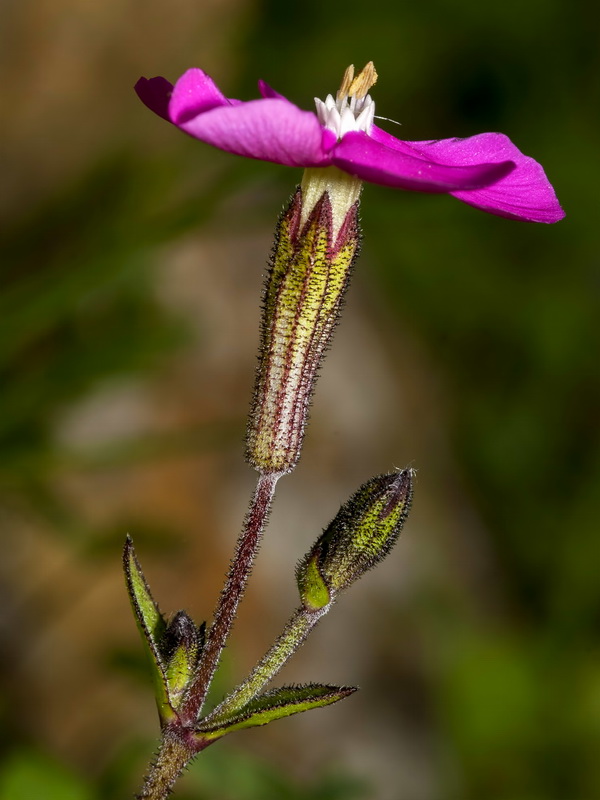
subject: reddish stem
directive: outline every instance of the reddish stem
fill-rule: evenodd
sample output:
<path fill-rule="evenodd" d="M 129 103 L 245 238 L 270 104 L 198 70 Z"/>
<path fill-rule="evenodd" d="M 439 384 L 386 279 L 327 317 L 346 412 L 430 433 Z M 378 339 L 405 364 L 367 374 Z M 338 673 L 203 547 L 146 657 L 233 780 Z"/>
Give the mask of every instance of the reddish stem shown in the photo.
<path fill-rule="evenodd" d="M 270 509 L 276 484 L 282 473 L 273 473 L 259 476 L 256 488 L 245 520 L 244 527 L 238 541 L 226 582 L 215 611 L 213 623 L 209 631 L 195 677 L 187 696 L 179 711 L 179 718 L 182 725 L 191 727 L 196 723 L 218 664 L 220 656 L 232 627 L 240 600 L 243 596 Z"/>
<path fill-rule="evenodd" d="M 159 749 L 150 767 L 141 790 L 136 796 L 136 800 L 165 800 L 172 790 L 174 784 L 185 768 L 196 755 L 212 743 L 194 736 L 177 725 L 173 728 L 166 728 L 163 732 L 163 738 Z"/>

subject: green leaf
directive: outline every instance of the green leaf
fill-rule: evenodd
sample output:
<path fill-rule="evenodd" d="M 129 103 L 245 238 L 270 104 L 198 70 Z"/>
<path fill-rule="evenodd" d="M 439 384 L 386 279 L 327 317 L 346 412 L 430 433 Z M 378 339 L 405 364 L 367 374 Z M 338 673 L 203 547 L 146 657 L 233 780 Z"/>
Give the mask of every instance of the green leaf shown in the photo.
<path fill-rule="evenodd" d="M 212 741 L 234 731 L 264 725 L 284 717 L 332 704 L 356 692 L 356 687 L 339 687 L 317 684 L 310 684 L 305 686 L 288 686 L 266 692 L 253 700 L 237 712 L 222 719 L 216 719 L 205 725 L 201 725 L 196 729 L 202 738 Z"/>
<path fill-rule="evenodd" d="M 173 719 L 190 682 L 193 679 L 204 644 L 205 636 L 205 622 L 198 628 L 189 615 L 183 610 L 177 612 L 167 623 L 151 593 L 136 556 L 131 538 L 127 536 L 123 557 L 127 586 L 137 624 L 150 657 L 155 688 L 155 695 L 161 721 L 165 723 Z"/>
<path fill-rule="evenodd" d="M 138 628 L 146 645 L 152 667 L 152 675 L 155 687 L 155 695 L 160 717 L 164 722 L 174 717 L 175 713 L 170 702 L 166 674 L 166 669 L 161 652 L 161 643 L 168 627 L 156 603 L 153 598 L 138 561 L 136 557 L 131 537 L 127 536 L 123 557 L 123 561 L 127 587 Z"/>

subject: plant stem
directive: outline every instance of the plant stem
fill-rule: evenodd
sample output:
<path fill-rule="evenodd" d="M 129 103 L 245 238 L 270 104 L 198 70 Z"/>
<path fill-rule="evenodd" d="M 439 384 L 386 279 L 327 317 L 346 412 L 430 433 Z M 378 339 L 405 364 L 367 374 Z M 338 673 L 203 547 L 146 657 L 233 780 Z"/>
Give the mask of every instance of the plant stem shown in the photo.
<path fill-rule="evenodd" d="M 141 792 L 136 796 L 138 800 L 164 800 L 168 795 L 177 779 L 187 764 L 199 750 L 198 746 L 193 748 L 186 744 L 183 739 L 166 730 L 164 737 L 157 755 L 145 779 Z"/>
<path fill-rule="evenodd" d="M 220 596 L 194 680 L 189 690 L 187 697 L 179 711 L 179 718 L 183 726 L 193 726 L 198 718 L 222 651 L 232 627 L 238 606 L 246 586 L 270 509 L 276 485 L 281 473 L 259 474 L 257 485 L 236 548 L 224 588 Z"/>
<path fill-rule="evenodd" d="M 329 609 L 329 605 L 321 609 L 310 611 L 303 607 L 296 610 L 290 619 L 279 638 L 263 657 L 243 683 L 242 683 L 203 721 L 214 725 L 220 718 L 231 715 L 240 709 L 256 696 L 261 689 L 279 672 L 284 665 L 303 643 L 318 621 Z"/>

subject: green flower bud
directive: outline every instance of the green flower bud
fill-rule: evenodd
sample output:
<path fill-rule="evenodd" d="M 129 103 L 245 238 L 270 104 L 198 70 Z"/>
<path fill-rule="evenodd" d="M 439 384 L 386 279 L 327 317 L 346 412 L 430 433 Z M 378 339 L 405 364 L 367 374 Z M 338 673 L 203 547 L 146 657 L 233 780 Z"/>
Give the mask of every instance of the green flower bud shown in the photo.
<path fill-rule="evenodd" d="M 337 515 L 298 566 L 297 579 L 302 601 L 307 609 L 314 610 L 325 607 L 342 590 L 346 588 L 383 559 L 390 551 L 397 539 L 408 515 L 412 498 L 412 470 L 406 470 L 376 477 L 364 484 L 341 508 Z"/>
<path fill-rule="evenodd" d="M 186 611 L 181 610 L 177 612 L 169 623 L 160 642 L 161 652 L 165 666 L 165 674 L 171 706 L 177 709 L 186 690 L 195 673 L 196 668 L 204 643 L 204 624 L 198 629 Z"/>
<path fill-rule="evenodd" d="M 332 337 L 359 245 L 358 206 L 359 182 L 352 178 L 358 187 L 353 194 L 347 191 L 346 183 L 337 181 L 334 174 L 329 181 L 313 190 L 311 181 L 298 190 L 279 221 L 270 269 L 265 286 L 259 362 L 247 436 L 247 459 L 261 473 L 283 473 L 292 470 L 298 461 L 310 403 L 320 363 Z M 335 186 L 343 195 L 345 203 L 336 202 Z"/>

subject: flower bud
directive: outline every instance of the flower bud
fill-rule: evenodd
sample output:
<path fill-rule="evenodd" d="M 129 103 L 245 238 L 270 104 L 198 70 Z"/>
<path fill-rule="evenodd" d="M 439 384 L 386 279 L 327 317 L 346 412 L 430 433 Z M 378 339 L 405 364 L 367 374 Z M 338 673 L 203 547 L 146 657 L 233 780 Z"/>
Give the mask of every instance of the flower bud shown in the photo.
<path fill-rule="evenodd" d="M 359 578 L 387 555 L 397 540 L 409 512 L 412 496 L 412 469 L 376 477 L 364 484 L 341 508 L 337 515 L 299 565 L 297 571 L 297 580 L 303 605 L 310 610 L 322 608 L 335 599 L 337 594 Z"/>
<path fill-rule="evenodd" d="M 177 709 L 188 686 L 193 677 L 204 643 L 204 625 L 197 628 L 190 616 L 183 610 L 177 612 L 167 626 L 160 644 L 165 666 L 165 674 L 171 706 Z"/>
<path fill-rule="evenodd" d="M 309 406 L 322 357 L 330 342 L 359 245 L 358 206 L 358 190 L 342 216 L 332 192 L 322 189 L 317 200 L 311 197 L 309 214 L 304 197 L 309 190 L 304 187 L 296 192 L 278 224 L 275 245 L 264 294 L 259 362 L 247 436 L 247 459 L 262 474 L 287 472 L 293 469 L 299 458 Z"/>
<path fill-rule="evenodd" d="M 181 610 L 175 613 L 167 625 L 160 643 L 161 651 L 164 660 L 167 664 L 179 648 L 183 648 L 189 655 L 190 662 L 197 658 L 198 653 L 203 647 L 204 625 L 198 629 L 189 615 L 186 611 Z"/>

